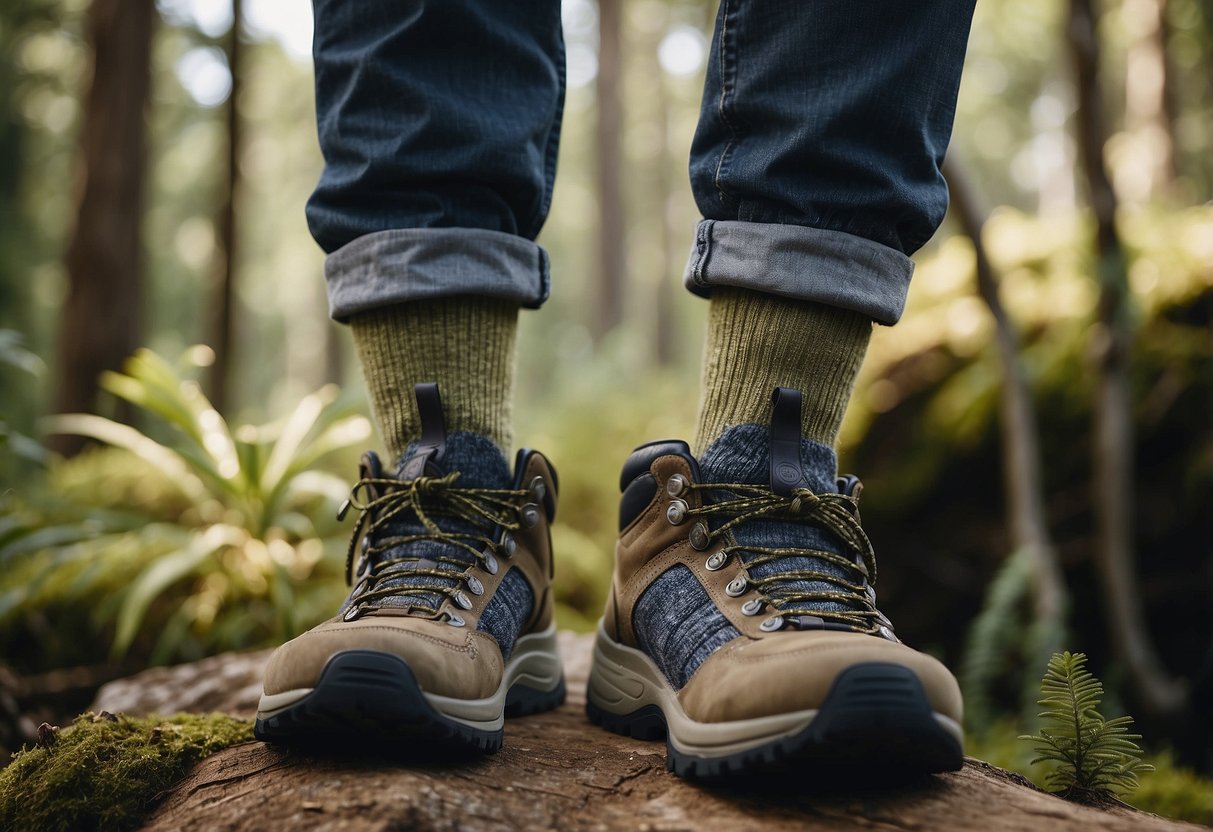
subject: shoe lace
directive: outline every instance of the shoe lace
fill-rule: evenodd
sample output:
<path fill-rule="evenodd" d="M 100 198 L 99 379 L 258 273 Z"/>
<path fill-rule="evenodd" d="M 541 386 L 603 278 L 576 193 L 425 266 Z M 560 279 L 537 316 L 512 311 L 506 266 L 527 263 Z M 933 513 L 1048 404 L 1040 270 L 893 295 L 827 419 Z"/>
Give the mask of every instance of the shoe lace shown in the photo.
<path fill-rule="evenodd" d="M 875 553 L 870 540 L 859 523 L 857 499 L 840 493 L 818 493 L 799 487 L 783 498 L 766 486 L 740 483 L 689 484 L 689 490 L 707 492 L 712 496 L 685 513 L 689 517 L 702 517 L 708 547 L 716 538 L 734 539 L 730 530 L 746 522 L 761 518 L 816 524 L 833 534 L 852 557 L 826 550 L 801 547 L 768 547 L 730 543 L 718 551 L 723 558 L 745 551 L 754 556 L 742 561 L 747 581 L 780 616 L 810 615 L 867 634 L 876 634 L 887 620 L 875 607 L 873 587 L 876 577 Z M 817 559 L 839 567 L 842 575 L 818 569 L 787 569 L 754 578 L 752 568 L 793 557 Z M 797 580 L 825 583 L 830 589 L 815 589 L 796 585 Z M 840 610 L 820 607 L 823 602 L 834 602 L 846 608 Z M 708 518 L 727 518 L 713 528 Z"/>
<path fill-rule="evenodd" d="M 418 601 L 407 606 L 408 613 L 436 618 L 438 610 L 411 596 L 432 593 L 454 599 L 469 576 L 468 568 L 478 563 L 495 573 L 495 557 L 507 536 L 493 536 L 499 528 L 507 534 L 520 528 L 516 502 L 530 492 L 522 490 L 456 487 L 459 471 L 440 477 L 424 476 L 409 480 L 367 477 L 359 480 L 352 489 L 347 508 L 356 508 L 360 513 L 348 547 L 345 572 L 347 585 L 353 583 L 356 550 L 360 539 L 364 541 L 358 565 L 359 583 L 349 598 L 347 610 L 362 612 L 375 608 L 374 602 L 389 597 L 403 597 Z M 398 581 L 423 576 L 454 580 L 453 584 L 432 583 L 408 585 Z M 409 545 L 425 542 L 443 544 L 471 555 L 472 562 L 431 546 Z M 455 517 L 465 529 L 444 530 L 436 520 Z M 415 520 L 421 526 L 416 532 L 396 533 L 403 523 Z"/>

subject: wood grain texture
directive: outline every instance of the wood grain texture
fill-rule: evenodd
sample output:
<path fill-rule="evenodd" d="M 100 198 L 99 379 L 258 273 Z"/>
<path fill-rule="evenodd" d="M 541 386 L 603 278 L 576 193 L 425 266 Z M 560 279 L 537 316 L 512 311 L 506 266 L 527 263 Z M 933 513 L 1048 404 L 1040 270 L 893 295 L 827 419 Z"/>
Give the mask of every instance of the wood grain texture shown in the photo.
<path fill-rule="evenodd" d="M 677 830 L 921 830 L 1001 832 L 1005 830 L 1163 830 L 1200 829 L 1127 809 L 1104 810 L 1072 804 L 1038 791 L 1020 777 L 972 759 L 962 771 L 898 786 L 858 783 L 828 785 L 800 772 L 703 786 L 680 780 L 664 770 L 664 745 L 616 736 L 588 724 L 583 714 L 590 637 L 560 634 L 570 689 L 567 704 L 548 714 L 507 721 L 504 750 L 489 757 L 441 762 L 382 756 L 364 745 L 340 755 L 279 749 L 256 743 L 231 748 L 212 756 L 167 794 L 145 830 L 496 830 L 537 829 L 669 832 Z M 176 668 L 155 670 L 105 687 L 94 705 L 134 713 L 201 706 L 246 715 L 266 652 L 217 658 Z"/>

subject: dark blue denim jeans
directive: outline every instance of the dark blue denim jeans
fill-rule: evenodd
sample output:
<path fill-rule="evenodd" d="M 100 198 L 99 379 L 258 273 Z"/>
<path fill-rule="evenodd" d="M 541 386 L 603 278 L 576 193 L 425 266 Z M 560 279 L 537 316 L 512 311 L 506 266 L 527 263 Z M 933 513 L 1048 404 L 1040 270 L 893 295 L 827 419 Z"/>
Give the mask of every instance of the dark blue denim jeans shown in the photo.
<path fill-rule="evenodd" d="M 939 169 L 949 141 L 974 0 L 721 0 L 690 164 L 692 193 L 702 214 L 684 279 L 689 289 L 706 296 L 714 285 L 731 285 L 853 309 L 889 325 L 900 317 L 913 268 L 909 256 L 935 233 L 947 206 L 947 191 Z M 307 208 L 311 231 L 325 251 L 331 310 L 339 320 L 373 307 L 421 298 L 466 294 L 504 297 L 535 308 L 549 296 L 548 256 L 535 242 L 550 205 L 564 93 L 564 60 L 559 0 L 314 0 L 316 96 L 324 172 Z"/>

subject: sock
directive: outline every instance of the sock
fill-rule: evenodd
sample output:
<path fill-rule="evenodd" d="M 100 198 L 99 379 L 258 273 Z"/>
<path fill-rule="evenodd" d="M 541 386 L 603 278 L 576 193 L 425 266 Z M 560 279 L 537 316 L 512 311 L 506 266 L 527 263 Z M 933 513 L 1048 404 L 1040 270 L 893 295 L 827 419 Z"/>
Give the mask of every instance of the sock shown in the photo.
<path fill-rule="evenodd" d="M 413 301 L 360 313 L 351 319 L 351 326 L 377 425 L 392 459 L 399 459 L 410 441 L 420 436 L 420 423 L 412 388 L 418 383 L 437 382 L 441 392 L 448 430 L 483 434 L 507 454 L 512 446 L 511 401 L 518 305 L 510 301 L 467 295 L 455 297 Z"/>
<path fill-rule="evenodd" d="M 771 391 L 779 385 L 803 391 L 802 436 L 833 448 L 871 334 L 872 322 L 864 315 L 848 310 L 736 288 L 716 288 L 710 302 L 699 421 L 693 452 L 698 456 L 731 425 L 766 424 L 769 420 Z"/>

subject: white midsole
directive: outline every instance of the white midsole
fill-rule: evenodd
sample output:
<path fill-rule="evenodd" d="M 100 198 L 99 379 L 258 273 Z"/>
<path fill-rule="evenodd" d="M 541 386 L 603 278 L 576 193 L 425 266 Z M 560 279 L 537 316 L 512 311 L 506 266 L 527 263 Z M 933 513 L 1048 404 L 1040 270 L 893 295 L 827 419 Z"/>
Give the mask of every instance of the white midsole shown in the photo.
<path fill-rule="evenodd" d="M 607 713 L 623 716 L 650 705 L 658 707 L 665 716 L 670 744 L 679 752 L 707 758 L 726 756 L 760 746 L 799 733 L 813 721 L 819 711 L 812 709 L 743 720 L 715 723 L 698 722 L 689 717 L 663 674 L 650 658 L 641 651 L 618 643 L 607 635 L 600 621 L 587 688 L 587 700 Z M 941 726 L 961 742 L 963 734 L 958 722 L 937 713 L 933 715 Z"/>
<path fill-rule="evenodd" d="M 517 641 L 503 672 L 502 680 L 495 692 L 488 697 L 474 700 L 464 700 L 423 692 L 427 702 L 444 716 L 479 730 L 498 730 L 503 727 L 505 702 L 510 688 L 519 683 L 542 692 L 553 691 L 560 683 L 563 673 L 557 645 L 555 623 L 543 631 L 522 636 Z M 257 719 L 267 719 L 295 704 L 312 692 L 313 688 L 299 688 L 275 694 L 263 694 L 259 702 Z"/>

